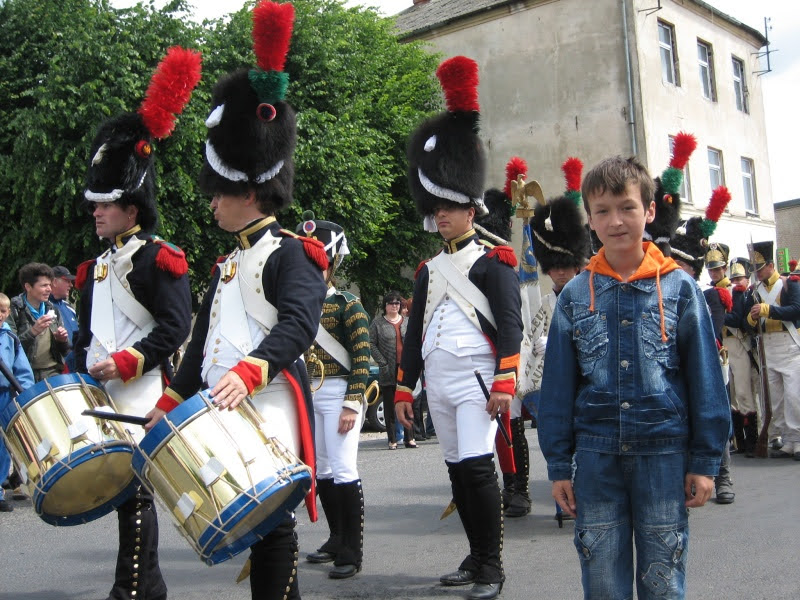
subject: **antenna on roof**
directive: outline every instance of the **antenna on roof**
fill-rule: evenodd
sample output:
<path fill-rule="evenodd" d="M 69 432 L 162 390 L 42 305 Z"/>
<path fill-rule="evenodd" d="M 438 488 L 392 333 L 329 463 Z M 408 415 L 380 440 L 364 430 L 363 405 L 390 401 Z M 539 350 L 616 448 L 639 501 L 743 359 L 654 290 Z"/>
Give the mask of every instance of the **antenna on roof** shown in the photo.
<path fill-rule="evenodd" d="M 766 42 L 766 50 L 762 52 L 752 53 L 758 58 L 766 57 L 766 61 L 767 63 L 766 68 L 758 71 L 754 71 L 754 75 L 760 76 L 772 71 L 770 61 L 770 56 L 772 52 L 777 52 L 777 50 L 770 50 L 769 31 L 772 28 L 770 24 L 771 18 L 764 17 L 764 30 Z"/>

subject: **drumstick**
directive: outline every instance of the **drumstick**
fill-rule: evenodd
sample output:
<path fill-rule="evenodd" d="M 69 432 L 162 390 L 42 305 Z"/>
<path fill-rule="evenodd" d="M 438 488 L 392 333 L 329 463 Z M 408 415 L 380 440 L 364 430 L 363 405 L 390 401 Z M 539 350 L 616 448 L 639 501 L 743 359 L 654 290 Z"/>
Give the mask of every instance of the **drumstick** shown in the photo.
<path fill-rule="evenodd" d="M 512 448 L 512 441 L 503 421 L 500 417 L 500 413 L 498 413 L 496 419 L 497 424 L 501 434 L 508 446 Z M 490 396 L 489 390 L 486 387 L 485 383 L 479 371 L 475 369 L 474 373 L 483 392 L 488 403 Z"/>
<path fill-rule="evenodd" d="M 12 372 L 2 359 L 0 357 L 0 372 L 6 377 L 18 395 L 23 392 L 23 388 Z"/>
<path fill-rule="evenodd" d="M 146 417 L 140 417 L 131 415 L 87 409 L 82 412 L 82 415 L 95 417 L 103 419 L 116 421 L 143 426 L 151 420 Z"/>

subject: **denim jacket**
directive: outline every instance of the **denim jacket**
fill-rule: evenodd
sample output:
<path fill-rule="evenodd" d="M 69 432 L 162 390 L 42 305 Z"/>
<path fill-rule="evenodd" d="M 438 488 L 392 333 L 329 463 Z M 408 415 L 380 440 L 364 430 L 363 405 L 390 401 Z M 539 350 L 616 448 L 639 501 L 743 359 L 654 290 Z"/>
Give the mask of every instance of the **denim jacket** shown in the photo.
<path fill-rule="evenodd" d="M 608 266 L 602 253 L 593 259 L 588 268 L 567 284 L 559 296 L 548 338 L 539 413 L 539 439 L 551 480 L 571 479 L 571 458 L 576 449 L 623 455 L 649 455 L 689 452 L 688 471 L 699 475 L 716 475 L 730 426 L 730 411 L 714 335 L 705 299 L 695 281 L 666 258 L 651 244 L 645 244 L 646 256 L 637 273 L 624 283 Z"/>

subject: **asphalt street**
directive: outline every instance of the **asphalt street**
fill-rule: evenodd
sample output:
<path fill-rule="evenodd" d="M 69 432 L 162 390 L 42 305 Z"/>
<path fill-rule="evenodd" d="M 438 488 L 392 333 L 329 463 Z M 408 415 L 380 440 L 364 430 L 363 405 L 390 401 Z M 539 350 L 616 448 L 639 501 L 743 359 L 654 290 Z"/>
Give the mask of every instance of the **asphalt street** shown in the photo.
<path fill-rule="evenodd" d="M 327 579 L 328 565 L 310 565 L 301 559 L 299 577 L 303 599 L 463 599 L 468 588 L 442 588 L 437 577 L 456 568 L 467 548 L 458 516 L 438 519 L 450 498 L 448 477 L 435 439 L 420 443 L 420 448 L 388 451 L 384 434 L 362 433 L 359 462 L 366 501 L 365 556 L 362 572 L 350 580 L 334 581 Z M 800 598 L 800 462 L 787 459 L 749 459 L 735 455 L 733 462 L 736 502 L 731 505 L 711 504 L 692 511 L 687 598 L 715 600 L 787 600 Z M 86 525 L 56 529 L 40 520 L 27 501 L 15 501 L 13 513 L 0 513 L 0 600 L 104 600 L 112 582 L 117 541 L 116 515 L 109 515 Z M 572 540 L 573 524 L 567 521 L 562 530 L 557 527 L 543 460 L 537 446 L 535 430 L 526 430 L 531 447 L 533 512 L 525 518 L 505 520 L 504 560 L 507 580 L 501 597 L 507 600 L 544 598 L 557 600 L 582 598 L 578 560 Z M 234 584 L 247 553 L 212 567 L 205 566 L 168 520 L 166 509 L 161 508 L 160 564 L 173 600 L 250 599 L 248 583 Z M 324 520 L 312 525 L 303 507 L 297 510 L 301 557 L 317 548 L 327 536 Z"/>

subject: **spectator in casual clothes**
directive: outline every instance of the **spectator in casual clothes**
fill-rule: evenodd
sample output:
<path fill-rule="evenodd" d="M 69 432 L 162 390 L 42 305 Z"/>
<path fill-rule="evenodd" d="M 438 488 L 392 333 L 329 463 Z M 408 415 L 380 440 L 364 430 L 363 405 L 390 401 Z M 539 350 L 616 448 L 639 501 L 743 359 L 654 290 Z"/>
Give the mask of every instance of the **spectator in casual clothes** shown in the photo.
<path fill-rule="evenodd" d="M 57 266 L 53 268 L 54 277 L 52 281 L 51 288 L 50 302 L 57 308 L 61 315 L 64 326 L 67 331 L 70 348 L 69 352 L 65 358 L 65 364 L 70 371 L 75 371 L 74 364 L 74 357 L 72 348 L 74 341 L 74 337 L 78 330 L 78 321 L 76 311 L 74 307 L 70 302 L 70 293 L 74 284 L 75 276 L 70 273 L 69 269 L 63 266 Z"/>
<path fill-rule="evenodd" d="M 34 383 L 30 365 L 18 338 L 11 330 L 6 322 L 10 312 L 10 299 L 4 294 L 0 292 L 0 359 L 11 371 L 23 389 L 32 386 Z M 4 444 L 2 436 L 0 438 L 0 483 L 5 483 L 8 477 L 11 465 L 10 456 Z M 2 373 L 0 373 L 0 411 L 4 410 L 12 395 L 10 383 Z M 0 512 L 9 512 L 13 510 L 13 506 L 5 498 L 5 490 L 0 486 Z"/>
<path fill-rule="evenodd" d="M 11 310 L 8 322 L 11 329 L 18 337 L 33 370 L 35 380 L 39 381 L 63 372 L 64 366 L 64 357 L 69 349 L 68 334 L 60 314 L 48 299 L 51 293 L 51 287 L 54 276 L 53 271 L 49 266 L 41 263 L 28 263 L 19 270 L 19 281 L 24 291 L 18 296 L 11 299 Z"/>

